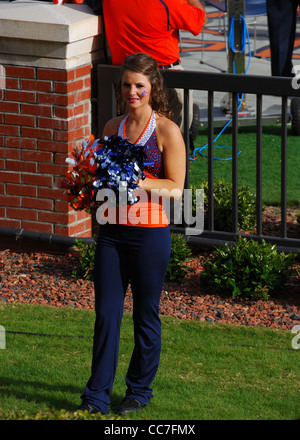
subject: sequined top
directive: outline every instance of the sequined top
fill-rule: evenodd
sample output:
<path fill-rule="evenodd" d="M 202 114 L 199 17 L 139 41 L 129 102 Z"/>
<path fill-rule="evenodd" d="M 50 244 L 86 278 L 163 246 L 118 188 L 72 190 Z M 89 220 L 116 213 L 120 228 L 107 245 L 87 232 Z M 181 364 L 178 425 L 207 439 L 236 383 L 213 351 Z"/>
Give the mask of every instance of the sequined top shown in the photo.
<path fill-rule="evenodd" d="M 156 121 L 155 112 L 153 111 L 150 119 L 144 131 L 135 144 L 142 145 L 146 147 L 145 151 L 147 156 L 146 162 L 151 164 L 151 166 L 145 166 L 144 170 L 150 174 L 154 177 L 161 178 L 165 178 L 164 169 L 163 156 L 161 152 L 158 147 L 157 141 L 156 130 Z M 127 115 L 121 122 L 118 131 L 118 136 L 126 139 L 126 124 L 128 117 Z"/>
<path fill-rule="evenodd" d="M 125 212 L 118 212 L 117 223 L 130 226 L 153 227 L 166 227 L 169 223 L 166 213 L 163 206 L 163 202 L 161 197 L 153 199 L 152 195 L 142 191 L 142 197 L 138 202 L 131 206 L 127 206 Z M 156 178 L 165 178 L 164 169 L 163 156 L 159 149 L 157 144 L 155 111 L 152 111 L 152 114 L 142 134 L 134 144 L 145 146 L 147 157 L 145 162 L 152 164 L 144 167 L 144 171 L 147 177 L 155 179 Z M 126 139 L 126 125 L 128 117 L 127 115 L 121 122 L 118 131 L 118 136 Z M 146 195 L 146 201 L 144 198 Z"/>

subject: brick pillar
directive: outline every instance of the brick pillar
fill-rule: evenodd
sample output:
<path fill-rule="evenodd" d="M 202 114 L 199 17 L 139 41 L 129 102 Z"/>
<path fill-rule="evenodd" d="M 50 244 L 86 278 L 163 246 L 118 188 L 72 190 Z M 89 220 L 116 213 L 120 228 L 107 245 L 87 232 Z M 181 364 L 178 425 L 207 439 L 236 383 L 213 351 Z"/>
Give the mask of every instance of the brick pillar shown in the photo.
<path fill-rule="evenodd" d="M 6 34 L 10 27 L 0 26 L 0 34 L 3 29 L 4 35 L 0 35 L 0 63 L 5 69 L 5 85 L 0 92 L 0 226 L 67 236 L 89 237 L 92 233 L 91 216 L 81 211 L 76 212 L 68 206 L 64 192 L 60 187 L 61 180 L 68 168 L 64 161 L 70 152 L 93 132 L 91 97 L 96 92 L 92 88 L 92 79 L 96 64 L 101 60 L 102 52 L 99 44 L 95 44 L 98 49 L 94 54 L 95 41 L 99 43 L 99 19 L 88 7 L 81 5 L 58 6 L 47 3 L 35 3 L 14 2 L 6 4 L 4 12 L 11 17 L 11 46 Z M 13 42 L 15 30 L 14 20 L 18 18 L 18 13 L 22 13 L 23 25 L 23 33 L 18 46 Z M 37 28 L 37 40 L 33 39 L 34 35 L 28 35 L 28 23 Z M 44 38 L 51 34 L 52 41 L 38 39 L 44 24 L 45 29 Z M 1 37 L 5 37 L 8 42 L 4 48 L 7 53 L 2 54 Z M 38 4 L 38 17 L 33 18 L 34 7 Z M 18 48 L 20 53 L 12 55 L 12 48 Z M 28 56 L 24 56 L 24 48 L 29 50 Z M 53 53 L 59 53 L 58 58 L 53 58 Z M 70 31 L 63 41 L 66 29 Z M 53 35 L 50 31 L 52 27 L 56 31 Z M 77 26 L 73 37 L 71 31 Z M 56 22 L 61 18 L 61 24 Z"/>

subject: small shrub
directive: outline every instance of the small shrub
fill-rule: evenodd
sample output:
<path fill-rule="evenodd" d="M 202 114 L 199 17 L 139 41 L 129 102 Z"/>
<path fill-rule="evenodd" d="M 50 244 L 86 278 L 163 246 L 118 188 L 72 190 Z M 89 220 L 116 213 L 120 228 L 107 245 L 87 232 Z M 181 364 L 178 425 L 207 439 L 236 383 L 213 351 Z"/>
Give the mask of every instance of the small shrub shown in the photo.
<path fill-rule="evenodd" d="M 71 273 L 76 280 L 81 278 L 89 280 L 93 280 L 93 272 L 94 262 L 96 247 L 96 240 L 88 245 L 81 240 L 76 238 L 75 243 L 74 250 L 79 253 L 79 267 Z"/>
<path fill-rule="evenodd" d="M 166 274 L 166 280 L 183 282 L 185 275 L 186 275 L 188 266 L 185 263 L 187 259 L 191 257 L 191 249 L 187 246 L 183 235 L 179 234 L 171 233 L 172 241 L 172 246 L 170 259 Z"/>
<path fill-rule="evenodd" d="M 182 282 L 187 272 L 187 265 L 185 265 L 185 261 L 190 257 L 191 251 L 186 244 L 183 235 L 171 233 L 172 241 L 172 246 L 170 259 L 166 275 L 166 279 L 170 281 L 177 281 Z M 75 242 L 75 249 L 79 254 L 79 267 L 71 273 L 75 279 L 83 278 L 84 279 L 93 280 L 93 273 L 94 261 L 96 246 L 96 242 L 89 244 L 84 243 L 82 240 L 78 239 Z"/>
<path fill-rule="evenodd" d="M 282 288 L 290 277 L 297 272 L 290 268 L 295 261 L 295 256 L 291 254 L 278 253 L 274 245 L 269 244 L 264 241 L 260 244 L 256 241 L 239 237 L 235 245 L 230 247 L 227 243 L 214 251 L 211 258 L 203 264 L 204 271 L 201 276 L 201 281 L 210 293 L 223 295 L 240 296 L 244 296 L 253 299 L 268 299 L 271 293 L 275 292 Z"/>
<path fill-rule="evenodd" d="M 214 184 L 214 229 L 228 232 L 232 231 L 232 185 L 223 179 L 221 179 Z M 248 231 L 254 231 L 256 224 L 256 198 L 247 186 L 243 186 L 238 189 L 238 226 L 239 230 Z M 208 181 L 204 181 L 199 187 L 204 189 L 204 212 L 205 228 L 207 228 L 208 196 Z M 194 191 L 196 186 L 191 186 Z M 193 207 L 195 203 L 193 199 Z"/>

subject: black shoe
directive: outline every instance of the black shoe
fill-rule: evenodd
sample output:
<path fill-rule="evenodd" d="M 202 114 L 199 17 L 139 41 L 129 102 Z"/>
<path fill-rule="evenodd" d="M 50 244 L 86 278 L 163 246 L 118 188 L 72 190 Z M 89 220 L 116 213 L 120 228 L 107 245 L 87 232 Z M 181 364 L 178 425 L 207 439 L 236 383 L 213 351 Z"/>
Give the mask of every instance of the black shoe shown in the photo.
<path fill-rule="evenodd" d="M 83 401 L 79 407 L 78 406 L 77 411 L 88 411 L 89 414 L 96 414 L 101 413 L 101 412 L 92 406 L 92 405 L 85 401 Z"/>
<path fill-rule="evenodd" d="M 117 409 L 117 413 L 124 415 L 132 411 L 137 411 L 141 409 L 146 405 L 135 399 L 125 397 L 124 399 Z"/>

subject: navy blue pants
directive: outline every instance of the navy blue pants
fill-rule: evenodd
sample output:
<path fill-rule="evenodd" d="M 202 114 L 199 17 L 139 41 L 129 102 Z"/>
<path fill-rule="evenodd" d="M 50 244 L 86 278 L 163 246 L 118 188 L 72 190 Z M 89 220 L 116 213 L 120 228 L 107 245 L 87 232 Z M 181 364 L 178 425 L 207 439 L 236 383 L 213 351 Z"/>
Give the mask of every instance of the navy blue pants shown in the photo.
<path fill-rule="evenodd" d="M 154 228 L 107 224 L 100 227 L 96 251 L 94 269 L 95 303 L 96 319 L 95 323 L 92 368 L 92 374 L 81 397 L 104 414 L 108 412 L 109 398 L 112 388 L 117 366 L 121 318 L 122 320 L 124 297 L 130 281 L 133 298 L 134 348 L 126 377 L 126 396 L 135 398 L 143 403 L 147 404 L 152 396 L 152 390 L 150 386 L 158 369 L 161 345 L 161 325 L 159 317 L 159 303 L 165 275 L 169 260 L 171 249 L 171 239 L 169 227 L 162 227 Z"/>
<path fill-rule="evenodd" d="M 273 76 L 281 76 L 292 77 L 292 57 L 295 38 L 296 26 L 296 13 L 299 0 L 267 0 L 267 8 L 271 58 L 271 68 Z"/>

